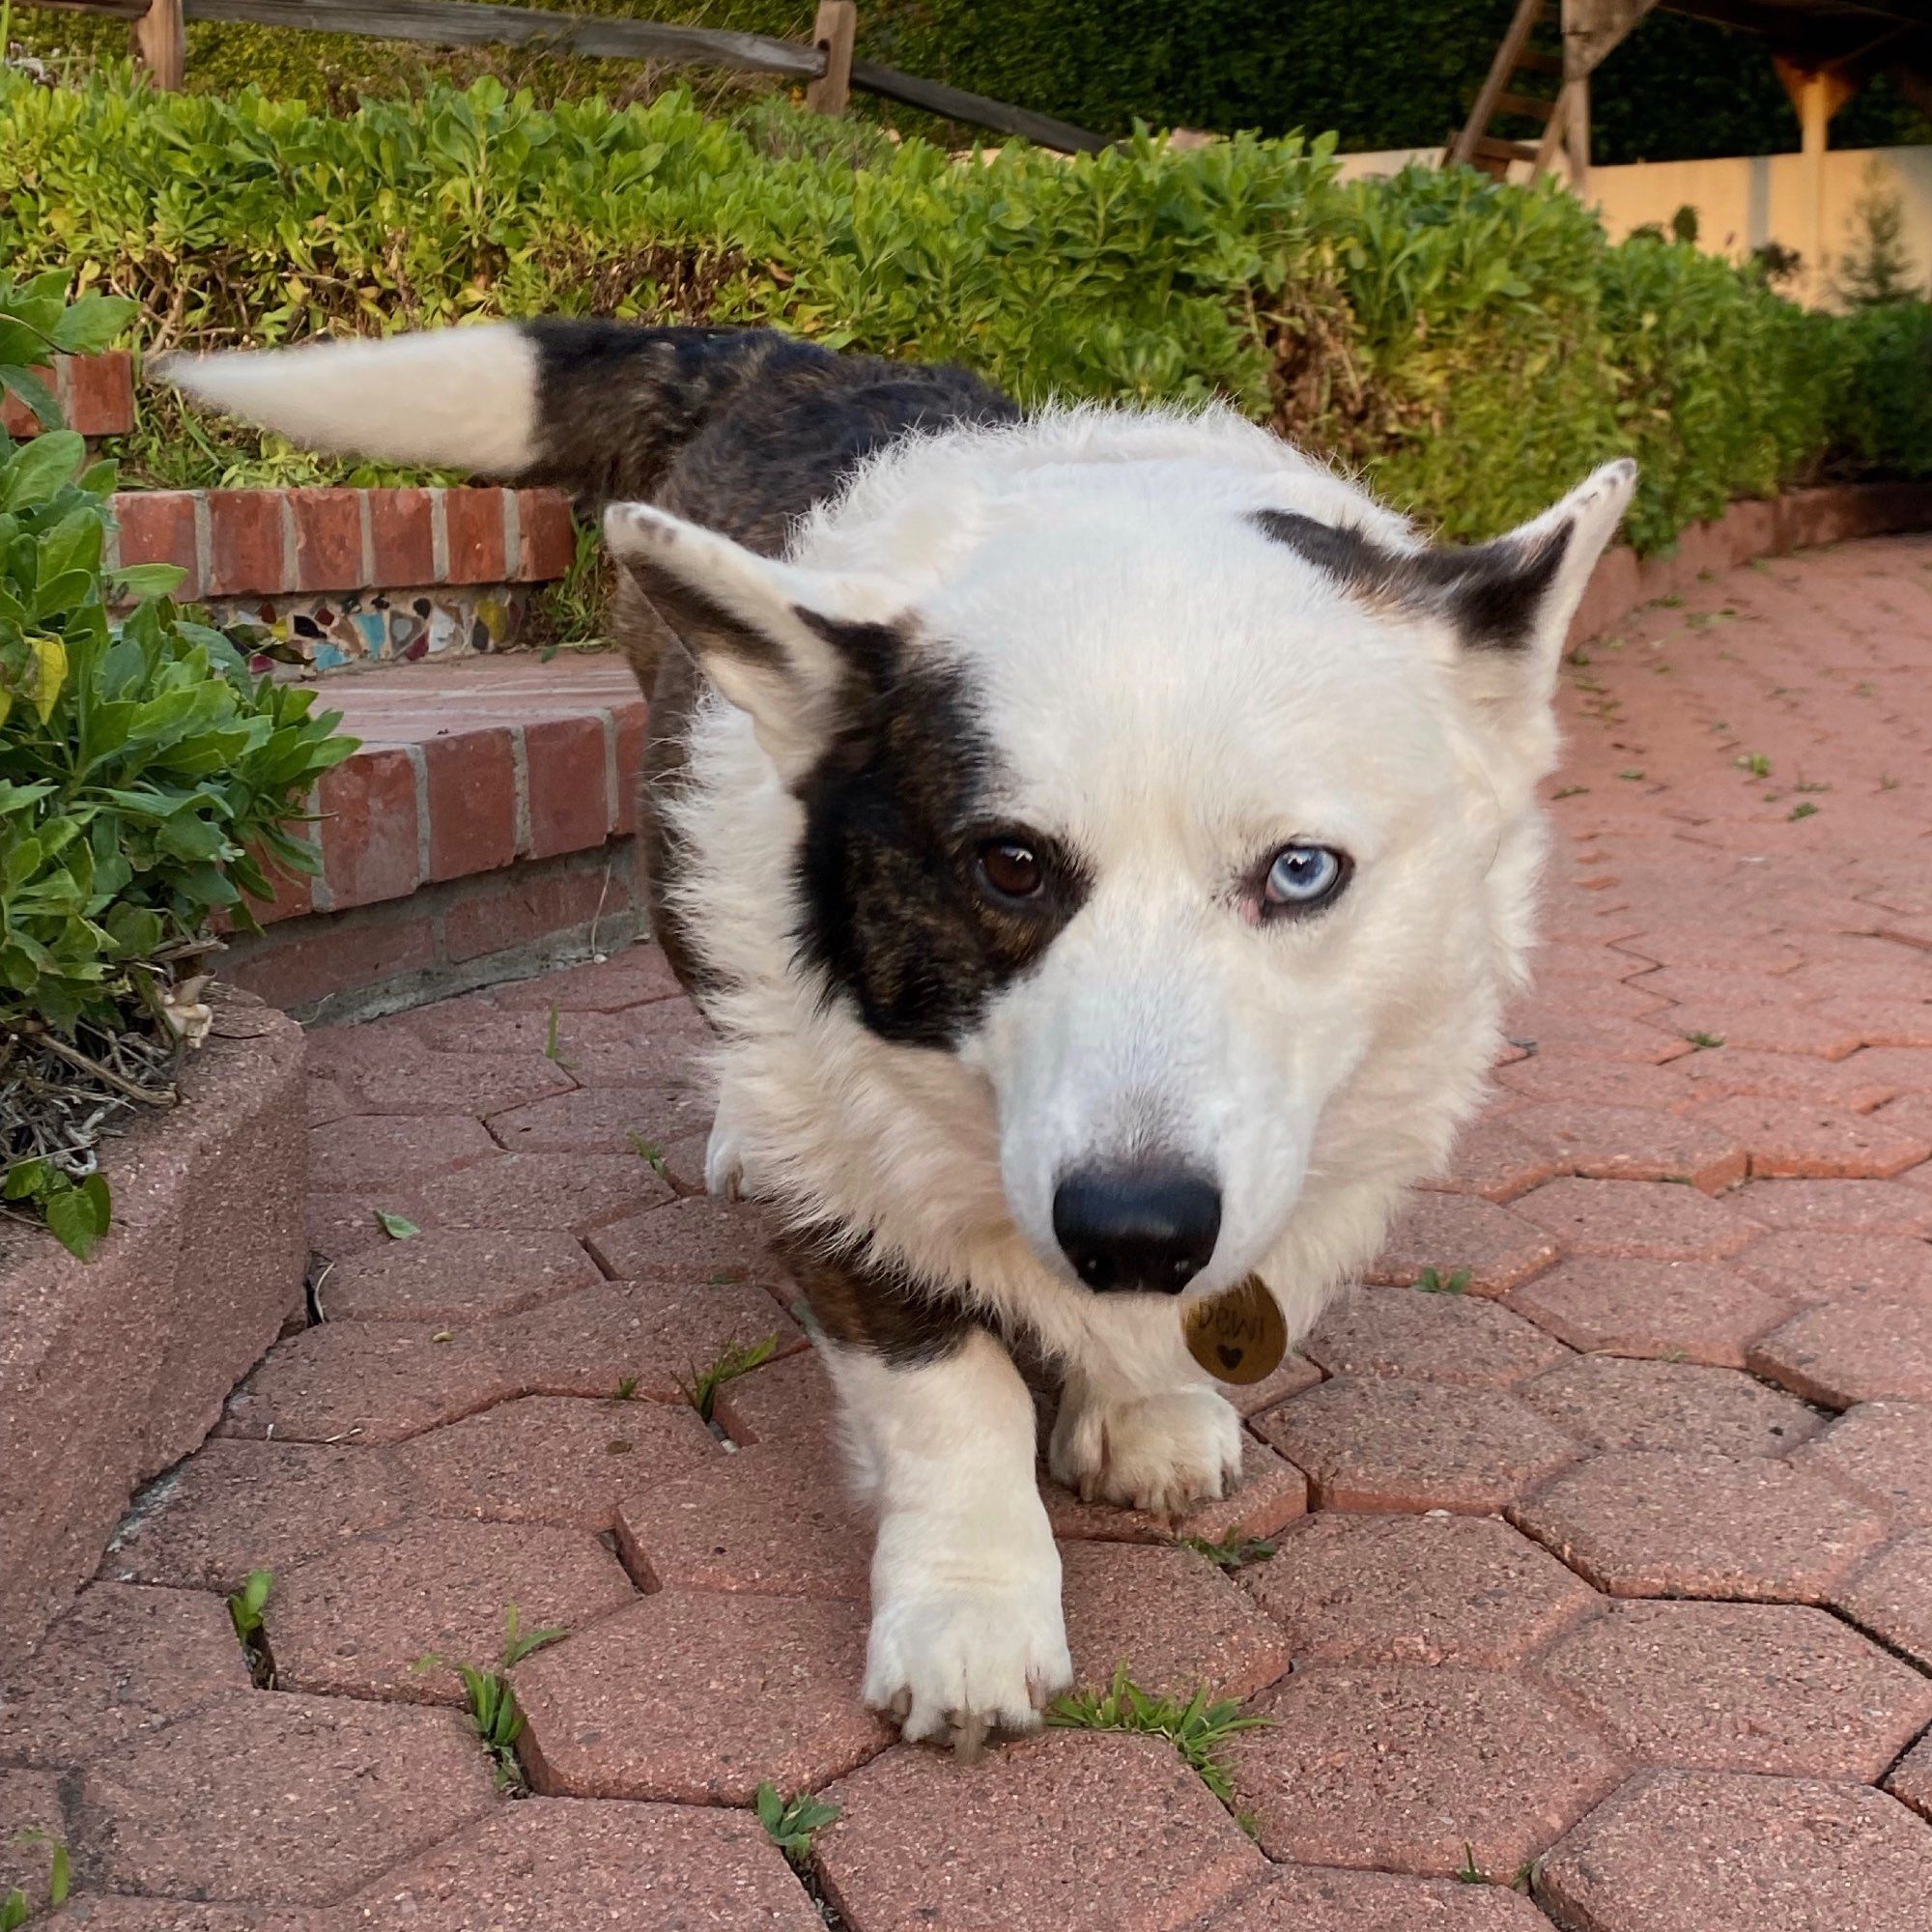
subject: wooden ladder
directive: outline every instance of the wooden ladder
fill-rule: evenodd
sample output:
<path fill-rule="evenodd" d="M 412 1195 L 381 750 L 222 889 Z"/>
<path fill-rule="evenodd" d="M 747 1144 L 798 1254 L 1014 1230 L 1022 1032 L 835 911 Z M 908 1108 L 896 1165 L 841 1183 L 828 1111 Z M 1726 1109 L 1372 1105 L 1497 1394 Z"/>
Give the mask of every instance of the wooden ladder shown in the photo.
<path fill-rule="evenodd" d="M 1511 161 L 1525 160 L 1539 173 L 1549 165 L 1560 140 L 1557 98 L 1523 92 L 1517 84 L 1520 75 L 1552 76 L 1560 90 L 1564 72 L 1563 54 L 1531 44 L 1536 29 L 1560 12 L 1555 0 L 1520 0 L 1473 103 L 1467 123 L 1448 142 L 1444 165 L 1468 164 L 1497 179 L 1505 177 Z M 1543 138 L 1535 143 L 1505 138 L 1492 131 L 1496 121 L 1505 116 L 1526 117 L 1543 125 Z"/>

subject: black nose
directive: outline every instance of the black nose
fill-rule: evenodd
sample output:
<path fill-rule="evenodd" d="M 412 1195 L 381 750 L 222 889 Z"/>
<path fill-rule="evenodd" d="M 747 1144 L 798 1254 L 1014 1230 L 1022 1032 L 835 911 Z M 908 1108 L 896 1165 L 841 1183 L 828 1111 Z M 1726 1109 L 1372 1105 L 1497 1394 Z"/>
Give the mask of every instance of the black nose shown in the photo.
<path fill-rule="evenodd" d="M 1083 1282 L 1095 1291 L 1179 1292 L 1210 1261 L 1222 1218 L 1217 1187 L 1183 1168 L 1140 1168 L 1079 1171 L 1064 1178 L 1055 1193 L 1053 1215 L 1055 1236 Z"/>

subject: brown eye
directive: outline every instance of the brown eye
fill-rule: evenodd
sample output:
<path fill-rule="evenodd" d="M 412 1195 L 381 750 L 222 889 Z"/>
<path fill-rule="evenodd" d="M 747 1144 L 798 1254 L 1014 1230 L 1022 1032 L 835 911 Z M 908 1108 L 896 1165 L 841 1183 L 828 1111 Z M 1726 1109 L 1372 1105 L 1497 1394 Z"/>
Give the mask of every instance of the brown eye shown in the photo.
<path fill-rule="evenodd" d="M 1011 899 L 1030 899 L 1040 892 L 1044 883 L 1044 867 L 1034 849 L 1020 839 L 1006 838 L 986 841 L 976 854 L 980 878 L 999 896 Z"/>

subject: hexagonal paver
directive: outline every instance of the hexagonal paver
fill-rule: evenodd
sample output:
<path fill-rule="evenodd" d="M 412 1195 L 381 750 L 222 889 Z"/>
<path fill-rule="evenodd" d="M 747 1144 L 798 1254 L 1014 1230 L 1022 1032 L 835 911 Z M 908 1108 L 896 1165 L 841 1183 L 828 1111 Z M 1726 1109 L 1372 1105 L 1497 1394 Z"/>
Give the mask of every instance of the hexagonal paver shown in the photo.
<path fill-rule="evenodd" d="M 265 1568 L 285 1574 L 298 1563 L 366 1528 L 382 1527 L 402 1516 L 406 1503 L 391 1463 L 383 1450 L 296 1442 L 231 1440 L 216 1436 L 141 1494 L 110 1542 L 100 1574 L 115 1580 L 226 1592 L 239 1587 L 253 1569 Z"/>
<path fill-rule="evenodd" d="M 1743 1248 L 1759 1233 L 1754 1225 L 1691 1186 L 1656 1182 L 1567 1179 L 1550 1182 L 1514 1203 L 1510 1210 L 1545 1233 L 1572 1256 L 1594 1255 L 1627 1259 L 1718 1259 Z"/>
<path fill-rule="evenodd" d="M 1548 1150 L 1518 1132 L 1509 1118 L 1488 1118 L 1460 1132 L 1444 1176 L 1423 1184 L 1447 1192 L 1469 1194 L 1501 1204 L 1561 1172 Z"/>
<path fill-rule="evenodd" d="M 1928 1820 L 1932 1820 L 1932 1736 L 1928 1736 L 1901 1760 L 1885 1781 L 1885 1788 Z"/>
<path fill-rule="evenodd" d="M 1747 1152 L 1752 1176 L 1831 1179 L 1885 1179 L 1932 1155 L 1932 1145 L 1888 1122 L 1883 1115 L 1863 1116 L 1785 1101 L 1738 1096 L 1702 1105 L 1691 1119 L 1736 1139 Z"/>
<path fill-rule="evenodd" d="M 634 1398 L 676 1403 L 726 1352 L 769 1346 L 776 1354 L 803 1348 L 803 1335 L 765 1290 L 753 1281 L 685 1285 L 646 1282 L 609 1282 L 494 1324 L 489 1340 L 509 1376 L 527 1393 L 610 1397 L 626 1387 Z"/>
<path fill-rule="evenodd" d="M 251 1678 L 221 1598 L 212 1594 L 98 1582 L 85 1590 L 45 1637 L 37 1653 L 0 1687 L 0 1760 L 62 1767 L 82 1762 L 227 1693 L 249 1690 Z"/>
<path fill-rule="evenodd" d="M 1893 1399 L 1932 1401 L 1932 1302 L 1899 1300 L 1874 1293 L 1810 1308 L 1752 1346 L 1748 1358 L 1752 1371 L 1778 1381 L 1808 1400 L 1842 1409 L 1860 1402 Z"/>
<path fill-rule="evenodd" d="M 1600 1601 L 1588 1586 L 1539 1547 L 1495 1519 L 1433 1514 L 1384 1517 L 1324 1511 L 1287 1531 L 1272 1558 L 1240 1571 L 1238 1581 L 1281 1627 L 1295 1660 L 1302 1662 L 1503 1665 L 1520 1658 L 1591 1610 Z"/>
<path fill-rule="evenodd" d="M 1815 1603 L 1827 1601 L 1833 1588 L 1886 1534 L 1882 1519 L 1805 1469 L 1766 1458 L 1734 1459 L 1673 1453 L 1610 1452 L 1567 1470 L 1512 1511 L 1512 1519 L 1599 1588 L 1617 1596 L 1689 1596 Z"/>
<path fill-rule="evenodd" d="M 1166 1543 L 1180 1537 L 1218 1543 L 1233 1537 L 1270 1538 L 1307 1510 L 1308 1486 L 1302 1472 L 1262 1443 L 1244 1436 L 1241 1483 L 1229 1497 L 1202 1504 L 1179 1520 L 1099 1502 L 1086 1503 L 1041 1472 L 1040 1492 L 1054 1534 L 1062 1539 Z"/>
<path fill-rule="evenodd" d="M 1616 1784 L 1622 1768 L 1589 1722 L 1541 1689 L 1510 1676 L 1452 1668 L 1322 1668 L 1297 1673 L 1260 1701 L 1271 1724 L 1239 1737 L 1230 1751 L 1237 1803 L 1255 1817 L 1264 1850 L 1279 1860 L 1444 1876 L 1470 1867 L 1493 1882 L 1507 1883 Z"/>
<path fill-rule="evenodd" d="M 1333 1379 L 1255 1419 L 1252 1427 L 1306 1473 L 1321 1507 L 1371 1510 L 1415 1510 L 1438 1507 L 1482 1514 L 1493 1511 L 1581 1452 L 1575 1438 L 1548 1424 L 1506 1391 L 1463 1388 L 1380 1377 L 1352 1377 Z"/>
<path fill-rule="evenodd" d="M 1381 1252 L 1364 1272 L 1365 1281 L 1383 1286 L 1412 1286 L 1426 1268 L 1434 1267 L 1444 1278 L 1466 1269 L 1473 1291 L 1499 1295 L 1556 1259 L 1556 1245 L 1542 1232 L 1520 1219 L 1513 1210 L 1468 1196 L 1426 1192 L 1415 1195 L 1397 1218 Z"/>
<path fill-rule="evenodd" d="M 686 1285 L 754 1280 L 783 1286 L 786 1302 L 797 1296 L 772 1248 L 770 1224 L 752 1208 L 695 1197 L 635 1214 L 590 1235 L 588 1244 L 606 1271 L 617 1278 L 675 1282 Z"/>
<path fill-rule="evenodd" d="M 613 1526 L 619 1501 L 643 1479 L 668 1477 L 701 1465 L 721 1451 L 694 1409 L 651 1402 L 535 1397 L 513 1401 L 412 1440 L 397 1451 L 398 1467 L 426 1508 L 440 1515 L 505 1521 L 550 1522 L 598 1531 Z"/>
<path fill-rule="evenodd" d="M 1471 1385 L 1507 1386 L 1565 1358 L 1566 1351 L 1527 1322 L 1488 1298 L 1466 1293 L 1384 1289 L 1360 1291 L 1342 1299 L 1325 1314 L 1302 1346 L 1309 1356 L 1331 1376 L 1385 1375 Z"/>
<path fill-rule="evenodd" d="M 478 1121 L 465 1114 L 412 1118 L 350 1118 L 311 1129 L 309 1137 L 311 1185 L 323 1191 L 358 1192 L 398 1179 L 408 1184 L 498 1153 L 497 1145 Z"/>
<path fill-rule="evenodd" d="M 1932 1680 L 1889 1656 L 1824 1610 L 1795 1605 L 1626 1603 L 1560 1639 L 1537 1667 L 1600 1718 L 1634 1762 L 1700 1769 L 1875 1780 L 1932 1716 Z"/>
<path fill-rule="evenodd" d="M 548 972 L 535 978 L 492 987 L 489 996 L 493 1004 L 505 1011 L 616 1012 L 640 1005 L 679 997 L 680 987 L 661 948 L 641 941 L 602 959 Z"/>
<path fill-rule="evenodd" d="M 571 1076 L 536 1048 L 514 1053 L 432 1051 L 355 1067 L 348 1083 L 355 1095 L 357 1111 L 366 1115 L 434 1115 L 460 1112 L 486 1118 L 500 1110 L 572 1090 Z"/>
<path fill-rule="evenodd" d="M 1845 1782 L 1655 1770 L 1636 1776 L 1556 1846 L 1538 1869 L 1535 1893 L 1563 1924 L 1602 1932 L 1922 1932 L 1925 1897 L 1932 1895 L 1932 1830 L 1880 1791 Z"/>
<path fill-rule="evenodd" d="M 391 1443 L 488 1406 L 515 1393 L 515 1385 L 476 1328 L 454 1330 L 423 1323 L 344 1321 L 314 1326 L 278 1345 L 230 1397 L 218 1432 L 223 1435 L 322 1443 Z"/>
<path fill-rule="evenodd" d="M 1835 1300 L 1855 1292 L 1874 1292 L 1932 1301 L 1932 1246 L 1922 1240 L 1894 1236 L 1803 1231 L 1768 1234 L 1738 1254 L 1735 1264 L 1747 1276 L 1772 1292 L 1798 1302 Z"/>
<path fill-rule="evenodd" d="M 566 1643 L 539 1653 L 516 1670 L 514 1683 L 528 1722 L 521 1750 L 533 1786 L 546 1794 L 747 1805 L 766 1779 L 785 1793 L 812 1787 L 864 1762 L 890 1742 L 893 1729 L 858 1702 L 867 1633 L 864 1607 L 840 1602 L 666 1591 L 650 1596 Z"/>
<path fill-rule="evenodd" d="M 1658 1026 L 1607 1014 L 1544 1009 L 1510 1016 L 1511 1037 L 1576 1057 L 1655 1064 L 1665 1062 L 1690 1050 L 1676 1029 L 1662 1030 L 1662 1021 L 1669 1015 L 1660 1012 Z"/>
<path fill-rule="evenodd" d="M 1920 1191 L 1871 1180 L 1848 1179 L 1756 1180 L 1738 1192 L 1733 1205 L 1769 1231 L 1912 1235 L 1932 1233 L 1932 1198 Z"/>
<path fill-rule="evenodd" d="M 430 1230 L 410 1240 L 386 1242 L 339 1262 L 321 1282 L 317 1294 L 329 1321 L 373 1320 L 465 1323 L 527 1308 L 603 1279 L 582 1245 L 566 1234 L 480 1230 Z"/>
<path fill-rule="evenodd" d="M 1889 1099 L 1898 1090 L 1893 1082 L 1875 1076 L 1861 1053 L 1839 1061 L 1727 1046 L 1721 1050 L 1699 1052 L 1673 1064 L 1692 1094 L 1701 1099 L 1740 1095 L 1804 1106 L 1819 1106 L 1861 1115 Z"/>
<path fill-rule="evenodd" d="M 1839 1586 L 1833 1599 L 1835 1607 L 1892 1647 L 1932 1670 L 1932 1528 L 1911 1531 L 1882 1551 Z"/>
<path fill-rule="evenodd" d="M 836 1396 L 820 1353 L 809 1348 L 725 1382 L 716 1392 L 715 1414 L 735 1442 L 832 1449 L 838 1442 Z"/>
<path fill-rule="evenodd" d="M 853 1497 L 848 1470 L 829 1443 L 753 1447 L 668 1480 L 644 1483 L 618 1505 L 616 1530 L 628 1566 L 651 1589 L 742 1590 L 763 1595 L 831 1598 L 866 1602 L 873 1533 L 872 1513 Z"/>
<path fill-rule="evenodd" d="M 1884 1402 L 1861 1405 L 1848 1412 L 1799 1452 L 1794 1460 L 1888 1514 L 1896 1527 L 1932 1527 L 1932 1406 Z"/>
<path fill-rule="evenodd" d="M 1748 1280 L 1728 1264 L 1689 1261 L 1629 1261 L 1595 1258 L 1562 1264 L 1510 1293 L 1506 1304 L 1576 1349 L 1620 1355 L 1683 1360 L 1736 1368 L 1744 1365 L 1747 1343 L 1773 1327 L 1789 1312 L 1790 1304 Z"/>
<path fill-rule="evenodd" d="M 1857 1031 L 1861 1043 L 1869 1047 L 1932 1047 L 1932 1004 L 1920 999 L 1839 999 L 1825 1001 L 1816 1010 L 1821 1018 Z"/>
<path fill-rule="evenodd" d="M 1731 1136 L 1699 1116 L 1690 1120 L 1661 1114 L 1650 1108 L 1543 1102 L 1520 1107 L 1506 1117 L 1511 1129 L 1548 1151 L 1555 1174 L 1605 1179 L 1687 1181 L 1707 1192 L 1716 1192 L 1746 1178 L 1746 1150 Z"/>
<path fill-rule="evenodd" d="M 1823 1426 L 1823 1419 L 1803 1403 L 1769 1388 L 1735 1369 L 1600 1355 L 1572 1359 L 1519 1388 L 1520 1398 L 1546 1418 L 1598 1449 L 1703 1451 L 1723 1456 L 1776 1456 L 1808 1438 Z"/>
<path fill-rule="evenodd" d="M 355 1540 L 278 1579 L 267 1619 L 278 1688 L 302 1691 L 462 1704 L 465 1690 L 453 1667 L 460 1662 L 494 1670 L 505 1646 L 507 1615 L 514 1605 L 522 1633 L 554 1627 L 574 1633 L 636 1600 L 636 1590 L 616 1558 L 589 1532 L 533 1523 L 418 1521 Z"/>
<path fill-rule="evenodd" d="M 1548 1922 L 1525 1895 L 1505 1888 L 1448 1880 L 1416 1879 L 1387 1873 L 1288 1866 L 1275 1871 L 1258 1891 L 1245 1895 L 1208 1920 L 1200 1932 L 1548 1932 Z"/>
<path fill-rule="evenodd" d="M 109 1888 L 219 1900 L 326 1904 L 341 1899 L 385 1866 L 441 1840 L 497 1803 L 491 1767 L 467 1718 L 453 1712 L 261 1692 L 226 1700 L 91 1766 L 83 1776 L 79 1803 L 88 1824 L 89 1866 Z"/>
<path fill-rule="evenodd" d="M 1186 1698 L 1205 1686 L 1218 1697 L 1248 1697 L 1287 1672 L 1292 1656 L 1280 1631 L 1207 1558 L 1188 1548 L 1092 1542 L 1068 1544 L 1063 1550 L 1063 1590 L 1068 1639 L 1078 1682 L 1084 1686 L 1106 1686 L 1118 1666 L 1126 1666 L 1136 1684 L 1152 1694 Z"/>
<path fill-rule="evenodd" d="M 658 1149 L 683 1133 L 708 1124 L 709 1101 L 677 1086 L 622 1086 L 587 1088 L 547 1097 L 491 1116 L 489 1129 L 505 1150 L 515 1151 L 638 1153 L 643 1149 Z"/>
<path fill-rule="evenodd" d="M 415 1932 L 477 1932 L 486 1927 L 703 1928 L 703 1932 L 823 1932 L 823 1923 L 804 1888 L 755 1820 L 742 1813 L 662 1805 L 535 1798 L 500 1809 L 423 1857 L 377 1880 L 341 1912 L 336 1923 L 386 1928 L 406 1924 Z"/>
<path fill-rule="evenodd" d="M 412 1194 L 422 1227 L 454 1227 L 582 1233 L 612 1223 L 636 1211 L 642 1202 L 671 1200 L 672 1188 L 642 1157 L 633 1154 L 528 1152 L 497 1154 L 423 1183 Z"/>
<path fill-rule="evenodd" d="M 1804 1009 L 1784 1001 L 1702 1001 L 1681 1005 L 1639 1024 L 1653 1025 L 1672 1037 L 1688 1039 L 1698 1033 L 1716 1038 L 1726 1047 L 1792 1055 L 1815 1055 L 1830 1061 L 1842 1060 L 1865 1041 L 1861 1027 L 1817 1008 Z"/>
<path fill-rule="evenodd" d="M 1685 1056 L 1661 1065 L 1585 1059 L 1543 1051 L 1500 1069 L 1496 1083 L 1505 1095 L 1516 1094 L 1527 1099 L 1557 1101 L 1569 1106 L 1596 1105 L 1641 1108 L 1663 1114 L 1690 1099 L 1692 1091 L 1684 1078 L 1695 1056 Z"/>
<path fill-rule="evenodd" d="M 823 1794 L 842 1814 L 814 1842 L 814 1859 L 831 1903 L 856 1932 L 1179 1932 L 1265 1875 L 1266 1861 L 1168 1745 L 1149 1738 L 1050 1732 L 1046 1736 L 997 1748 L 965 1776 L 947 1754 L 909 1747 L 894 1750 Z"/>

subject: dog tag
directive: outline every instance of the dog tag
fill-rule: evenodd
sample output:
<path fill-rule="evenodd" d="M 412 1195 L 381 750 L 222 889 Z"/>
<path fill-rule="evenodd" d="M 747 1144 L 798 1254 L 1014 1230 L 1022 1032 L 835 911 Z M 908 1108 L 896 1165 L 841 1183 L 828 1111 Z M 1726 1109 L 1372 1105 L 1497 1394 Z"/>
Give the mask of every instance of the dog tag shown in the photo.
<path fill-rule="evenodd" d="M 1191 1311 L 1184 1322 L 1185 1341 L 1192 1357 L 1216 1379 L 1232 1384 L 1250 1384 L 1265 1378 L 1281 1363 L 1287 1348 L 1286 1324 L 1276 1301 L 1258 1276 L 1250 1276 L 1244 1284 Z"/>

